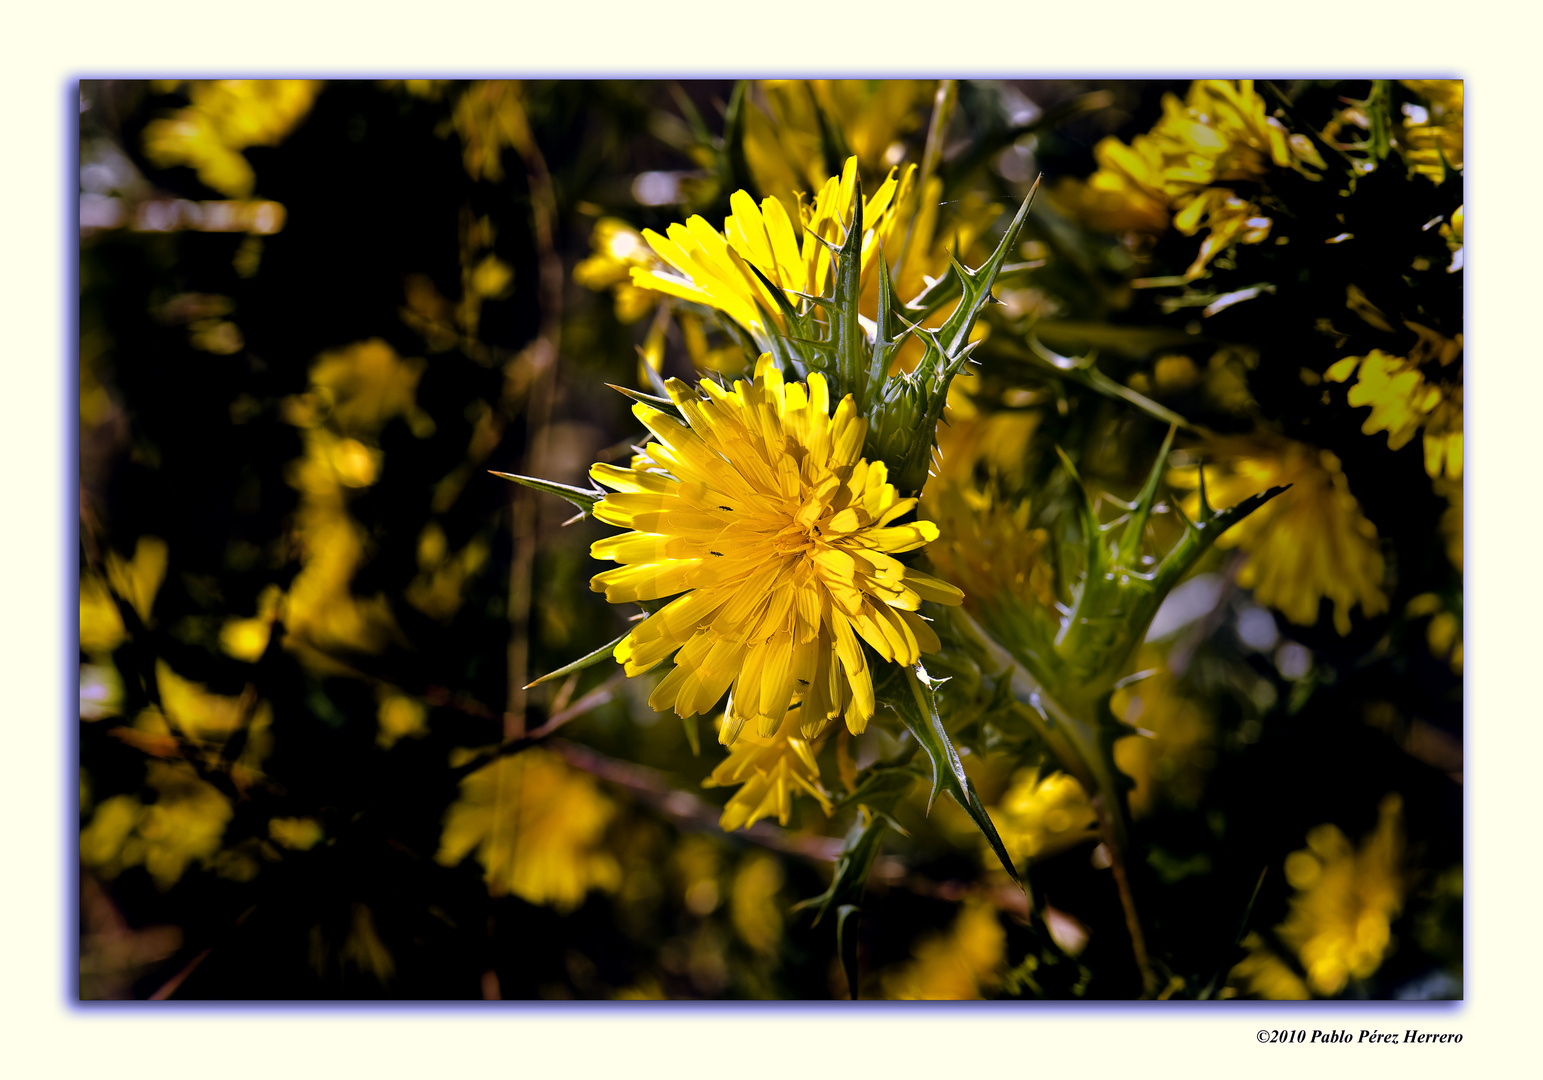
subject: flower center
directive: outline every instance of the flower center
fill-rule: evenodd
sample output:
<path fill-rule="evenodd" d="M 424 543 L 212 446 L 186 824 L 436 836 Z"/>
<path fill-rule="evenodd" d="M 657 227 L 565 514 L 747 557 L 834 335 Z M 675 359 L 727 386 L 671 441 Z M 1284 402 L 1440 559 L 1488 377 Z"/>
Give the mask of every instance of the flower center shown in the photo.
<path fill-rule="evenodd" d="M 789 524 L 771 538 L 773 552 L 779 555 L 797 555 L 812 556 L 822 539 L 818 525 L 814 524 L 807 525 L 797 520 L 791 520 Z"/>

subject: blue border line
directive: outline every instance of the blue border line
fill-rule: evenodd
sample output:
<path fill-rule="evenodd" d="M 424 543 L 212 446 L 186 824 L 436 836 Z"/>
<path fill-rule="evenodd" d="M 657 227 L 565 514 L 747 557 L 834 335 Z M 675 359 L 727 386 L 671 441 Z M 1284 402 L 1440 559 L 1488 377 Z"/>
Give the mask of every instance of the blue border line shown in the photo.
<path fill-rule="evenodd" d="M 79 699 L 79 579 L 78 568 L 80 503 L 79 432 L 80 409 L 79 346 L 80 289 L 79 180 L 80 132 L 80 80 L 67 83 L 65 98 L 66 130 L 73 130 L 75 138 L 65 140 L 63 189 L 65 257 L 63 275 L 65 302 L 61 306 L 65 355 L 60 365 L 62 462 L 60 514 L 68 553 L 61 561 L 59 587 L 65 602 L 61 653 L 66 659 L 59 674 L 64 684 L 63 707 Z M 62 714 L 65 751 L 61 768 L 61 845 L 64 852 L 64 886 L 69 892 L 65 911 L 74 918 L 62 936 L 66 976 L 61 980 L 67 1008 L 80 1003 L 80 961 L 82 941 L 80 922 L 79 797 L 79 715 Z"/>

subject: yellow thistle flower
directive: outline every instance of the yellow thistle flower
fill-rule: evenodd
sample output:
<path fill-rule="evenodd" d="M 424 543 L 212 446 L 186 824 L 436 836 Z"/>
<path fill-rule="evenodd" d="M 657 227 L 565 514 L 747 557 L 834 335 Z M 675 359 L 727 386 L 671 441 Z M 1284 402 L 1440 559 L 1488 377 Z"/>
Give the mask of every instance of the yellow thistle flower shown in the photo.
<path fill-rule="evenodd" d="M 824 242 L 843 243 L 845 228 L 841 215 L 852 205 L 857 183 L 856 158 L 850 158 L 840 178 L 827 180 L 809 209 L 800 204 L 801 240 L 782 201 L 768 196 L 758 206 L 746 191 L 735 192 L 729 201 L 733 210 L 720 233 L 699 215 L 668 227 L 666 237 L 645 229 L 642 235 L 668 268 L 634 267 L 631 272 L 633 284 L 721 311 L 752 332 L 773 330 L 765 325 L 758 303 L 777 319 L 778 302 L 747 264 L 752 264 L 788 294 L 789 302 L 799 304 L 798 293 L 823 294 L 829 281 L 832 261 Z M 887 214 L 899 184 L 893 171 L 863 207 L 862 273 L 870 271 L 874 254 L 893 228 L 894 216 Z"/>
<path fill-rule="evenodd" d="M 1357 380 L 1346 398 L 1353 407 L 1370 406 L 1371 412 L 1361 428 L 1364 435 L 1386 430 L 1390 450 L 1402 449 L 1423 427 L 1426 471 L 1433 478 L 1461 479 L 1463 466 L 1462 389 L 1426 380 L 1417 361 L 1373 350 L 1365 356 L 1346 357 L 1329 368 L 1324 377 L 1330 381 L 1347 382 L 1353 372 Z M 1461 349 L 1461 334 L 1452 345 Z M 1442 352 L 1444 363 L 1448 353 Z"/>
<path fill-rule="evenodd" d="M 1388 609 L 1382 586 L 1385 566 L 1374 525 L 1364 517 L 1335 455 L 1306 444 L 1277 437 L 1258 435 L 1215 438 L 1202 447 L 1209 502 L 1216 507 L 1231 506 L 1270 486 L 1289 484 L 1293 487 L 1266 504 L 1218 538 L 1218 548 L 1240 547 L 1248 556 L 1237 578 L 1240 585 L 1252 589 L 1258 602 L 1278 609 L 1293 623 L 1310 626 L 1317 621 L 1320 599 L 1333 601 L 1335 627 L 1341 635 L 1350 633 L 1350 611 L 1358 603 L 1366 616 L 1374 616 Z M 1182 490 L 1197 487 L 1197 470 L 1179 469 L 1170 472 L 1169 482 Z M 1198 492 L 1190 496 L 1183 507 L 1192 517 L 1199 511 Z"/>
<path fill-rule="evenodd" d="M 819 780 L 819 769 L 816 758 L 819 745 L 794 734 L 802 727 L 800 709 L 796 707 L 788 711 L 776 733 L 771 738 L 744 731 L 730 749 L 729 754 L 703 783 L 704 787 L 743 785 L 727 804 L 720 818 L 720 826 L 726 831 L 749 827 L 762 818 L 775 815 L 782 826 L 788 824 L 793 796 L 800 790 L 816 798 L 827 815 L 834 809 Z"/>
<path fill-rule="evenodd" d="M 1286 879 L 1296 889 L 1287 919 L 1276 931 L 1281 941 L 1296 951 L 1307 977 L 1305 986 L 1272 954 L 1255 936 L 1253 954 L 1233 970 L 1232 981 L 1243 983 L 1250 992 L 1272 997 L 1306 998 L 1308 989 L 1321 996 L 1338 995 L 1352 978 L 1366 978 L 1376 971 L 1391 946 L 1391 924 L 1402 909 L 1405 887 L 1402 864 L 1404 846 L 1400 797 L 1393 793 L 1382 800 L 1377 827 L 1356 850 L 1340 829 L 1329 823 L 1310 830 L 1306 848 L 1292 853 L 1285 862 Z"/>
<path fill-rule="evenodd" d="M 699 392 L 677 379 L 667 389 L 687 423 L 640 402 L 632 410 L 658 440 L 643 447 L 628 469 L 597 463 L 590 476 L 612 490 L 592 510 L 601 521 L 636 530 L 592 544 L 592 556 L 624 564 L 592 578 L 591 588 L 618 604 L 683 594 L 634 628 L 613 653 L 629 675 L 642 674 L 675 653 L 676 667 L 656 686 L 649 704 L 687 716 L 707 712 L 733 684 L 719 738 L 729 745 L 749 718 L 762 738 L 777 732 L 795 699 L 801 700 L 805 738 L 813 737 L 831 717 L 843 716 L 853 734 L 863 731 L 875 708 L 873 681 L 859 638 L 886 660 L 909 666 L 940 647 L 936 634 L 916 612 L 923 599 L 953 605 L 963 600 L 959 589 L 902 565 L 893 555 L 921 547 L 939 535 L 931 521 L 892 524 L 916 507 L 916 498 L 900 499 L 884 465 L 860 457 L 867 425 L 848 394 L 831 414 L 827 382 L 818 372 L 803 383 L 785 383 L 768 355 L 762 355 L 753 382 L 737 381 L 732 392 L 705 378 Z"/>

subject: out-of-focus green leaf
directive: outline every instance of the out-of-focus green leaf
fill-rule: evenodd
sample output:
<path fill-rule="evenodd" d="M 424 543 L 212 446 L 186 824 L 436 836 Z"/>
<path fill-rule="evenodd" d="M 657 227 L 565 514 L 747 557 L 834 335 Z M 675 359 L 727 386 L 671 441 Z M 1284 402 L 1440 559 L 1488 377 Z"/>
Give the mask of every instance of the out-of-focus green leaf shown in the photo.
<path fill-rule="evenodd" d="M 848 985 L 850 998 L 857 1001 L 858 995 L 857 937 L 855 921 L 848 930 L 848 922 L 862 910 L 856 904 L 843 904 L 838 908 L 837 923 L 837 946 Z"/>

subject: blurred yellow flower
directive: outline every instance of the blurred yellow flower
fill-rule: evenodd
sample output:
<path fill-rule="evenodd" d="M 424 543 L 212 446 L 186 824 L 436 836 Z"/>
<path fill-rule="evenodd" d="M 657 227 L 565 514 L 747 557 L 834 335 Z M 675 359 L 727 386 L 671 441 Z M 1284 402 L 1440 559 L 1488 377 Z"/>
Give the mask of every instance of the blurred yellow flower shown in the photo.
<path fill-rule="evenodd" d="M 423 528 L 418 545 L 418 561 L 420 572 L 409 585 L 405 593 L 407 601 L 429 617 L 448 622 L 461 607 L 465 586 L 487 562 L 490 547 L 482 536 L 473 536 L 459 552 L 450 553 L 443 529 L 433 520 Z"/>
<path fill-rule="evenodd" d="M 1411 620 L 1431 616 L 1426 629 L 1427 644 L 1433 656 L 1447 661 L 1454 672 L 1460 674 L 1462 669 L 1463 645 L 1461 638 L 1462 627 L 1460 611 L 1451 609 L 1444 598 L 1435 593 L 1426 592 L 1413 597 L 1405 607 L 1405 617 Z"/>
<path fill-rule="evenodd" d="M 110 653 L 126 639 L 126 631 L 113 594 L 130 604 L 143 622 L 149 623 L 154 599 L 165 576 L 168 554 L 167 544 L 158 537 L 144 536 L 137 539 L 132 560 L 125 560 L 115 552 L 108 552 L 105 561 L 105 576 L 89 571 L 81 573 L 79 591 L 79 638 L 81 651 L 94 655 Z"/>
<path fill-rule="evenodd" d="M 1163 116 L 1148 134 L 1137 136 L 1129 147 L 1110 135 L 1093 150 L 1099 168 L 1084 182 L 1064 181 L 1055 192 L 1058 201 L 1094 227 L 1113 232 L 1163 233 L 1170 225 L 1186 236 L 1205 228 L 1210 232 L 1185 276 L 1195 278 L 1215 256 L 1234 242 L 1256 244 L 1268 237 L 1273 223 L 1258 206 L 1239 196 L 1227 183 L 1256 181 L 1274 168 L 1324 167 L 1324 163 L 1306 140 L 1292 137 L 1267 111 L 1251 80 L 1200 80 L 1193 82 L 1183 103 L 1172 94 L 1163 96 Z"/>
<path fill-rule="evenodd" d="M 150 761 L 147 767 L 146 784 L 158 792 L 157 800 L 146 807 L 130 795 L 115 796 L 100 803 L 90 824 L 81 832 L 81 862 L 109 879 L 131 866 L 143 865 L 162 892 L 172 887 L 193 861 L 208 867 L 219 849 L 226 825 L 234 813 L 227 797 L 199 778 L 189 763 Z"/>
<path fill-rule="evenodd" d="M 456 866 L 473 850 L 493 894 L 511 893 L 532 904 L 547 905 L 563 912 L 577 907 L 591 889 L 614 891 L 620 883 L 620 868 L 615 858 L 601 847 L 602 835 L 616 808 L 588 775 L 572 769 L 554 754 L 535 748 L 498 760 L 462 779 L 459 800 L 448 809 L 436 861 L 445 866 Z"/>
<path fill-rule="evenodd" d="M 885 998 L 893 1000 L 976 1000 L 1000 986 L 1006 967 L 1006 937 L 993 907 L 983 902 L 967 902 L 947 934 L 932 932 L 923 935 L 913 948 L 913 960 L 881 973 L 881 984 Z"/>
<path fill-rule="evenodd" d="M 1413 170 L 1439 183 L 1445 179 L 1446 166 L 1459 170 L 1463 168 L 1463 80 L 1402 80 L 1403 85 L 1417 94 L 1427 103 L 1422 115 L 1417 112 L 1406 112 L 1409 118 L 1399 131 L 1398 144 L 1405 160 Z"/>
<path fill-rule="evenodd" d="M 1018 770 L 992 814 L 1002 840 L 1016 865 L 1049 857 L 1098 837 L 1096 814 L 1082 785 L 1070 775 L 1054 771 L 1042 776 L 1039 767 Z M 984 854 L 988 866 L 997 863 L 996 856 L 986 847 Z"/>
<path fill-rule="evenodd" d="M 276 843 L 283 847 L 294 850 L 305 851 L 315 846 L 324 839 L 324 832 L 319 822 L 311 818 L 272 818 L 269 823 L 269 836 Z"/>
<path fill-rule="evenodd" d="M 1003 497 L 997 488 L 1017 489 L 1024 477 L 1031 439 L 1039 419 L 1033 412 L 999 412 L 939 427 L 937 476 L 921 494 L 921 512 L 937 522 L 940 538 L 927 548 L 927 558 L 946 580 L 957 582 L 972 613 L 997 605 L 1003 595 L 1049 608 L 1055 607 L 1055 571 L 1045 557 L 1050 535 L 1043 529 L 1030 529 L 1030 502 Z"/>
<path fill-rule="evenodd" d="M 142 622 L 149 623 L 151 610 L 155 596 L 164 580 L 168 559 L 168 549 L 165 541 L 153 536 L 143 536 L 136 541 L 134 555 L 131 561 L 125 561 L 115 552 L 109 552 L 105 561 L 108 582 L 116 593 L 132 605 Z"/>
<path fill-rule="evenodd" d="M 269 585 L 259 594 L 257 615 L 250 619 L 233 618 L 226 621 L 220 632 L 221 647 L 230 656 L 248 662 L 256 662 L 265 652 L 269 643 L 273 622 L 278 616 L 284 591 L 276 585 Z"/>
<path fill-rule="evenodd" d="M 372 339 L 321 354 L 310 370 L 310 389 L 283 401 L 284 419 L 302 430 L 303 456 L 290 463 L 285 479 L 301 493 L 294 516 L 293 541 L 302 566 L 282 599 L 264 594 L 256 620 L 235 620 L 222 631 L 222 645 L 234 656 L 254 659 L 266 645 L 266 627 L 281 613 L 287 633 L 285 647 L 298 649 L 311 665 L 331 666 L 330 652 L 377 652 L 400 633 L 384 594 L 366 598 L 354 596 L 349 584 L 367 556 L 365 531 L 346 512 L 350 492 L 376 484 L 385 458 L 375 443 L 384 425 L 400 417 L 417 438 L 425 438 L 435 431 L 433 420 L 416 404 L 415 393 L 425 365 L 421 359 L 402 359 L 384 340 Z M 425 585 L 430 606 L 444 599 L 432 580 Z"/>
<path fill-rule="evenodd" d="M 898 141 L 920 125 L 937 86 L 931 80 L 761 80 L 755 84 L 766 104 L 766 112 L 754 104 L 745 110 L 745 159 L 757 189 L 796 207 L 799 193 L 819 189 L 828 179 L 822 147 L 822 120 L 840 134 L 864 173 L 871 175 L 896 164 L 905 147 Z"/>
<path fill-rule="evenodd" d="M 817 759 L 818 744 L 795 735 L 802 723 L 801 710 L 795 706 L 787 712 L 777 730 L 770 737 L 749 731 L 742 732 L 729 749 L 729 754 L 702 783 L 704 787 L 744 785 L 727 803 L 720 819 L 720 825 L 726 832 L 750 826 L 762 818 L 775 814 L 780 824 L 787 825 L 793 797 L 800 790 L 814 797 L 828 816 L 833 808 L 820 782 Z"/>
<path fill-rule="evenodd" d="M 469 177 L 495 182 L 503 180 L 502 151 L 510 147 L 522 156 L 529 156 L 534 145 L 521 99 L 519 83 L 506 80 L 475 81 L 457 98 L 451 122 L 462 143 L 464 166 Z"/>
<path fill-rule="evenodd" d="M 378 337 L 320 354 L 310 370 L 308 393 L 285 401 L 285 416 L 292 424 L 309 430 L 322 423 L 341 436 L 357 439 L 371 439 L 393 418 L 402 417 L 416 437 L 425 438 L 434 433 L 434 420 L 416 404 L 415 394 L 426 365 L 422 359 L 399 357 L 390 345 Z"/>
<path fill-rule="evenodd" d="M 1204 775 L 1213 759 L 1214 719 L 1204 702 L 1180 693 L 1160 651 L 1144 646 L 1136 658 L 1135 668 L 1154 672 L 1145 678 L 1116 690 L 1111 699 L 1111 712 L 1124 722 L 1151 734 L 1121 738 L 1113 748 L 1118 768 L 1136 782 L 1128 797 L 1133 816 L 1142 817 L 1154 810 L 1160 799 L 1185 807 L 1197 805 L 1203 793 Z"/>
<path fill-rule="evenodd" d="M 323 83 L 317 80 L 217 80 L 192 82 L 188 92 L 191 104 L 167 117 L 147 124 L 143 137 L 146 156 L 157 166 L 192 166 L 204 184 L 230 197 L 243 198 L 252 195 L 256 175 L 240 151 L 253 146 L 277 146 L 307 114 Z"/>
<path fill-rule="evenodd" d="M 730 915 L 737 934 L 755 952 L 768 956 L 774 955 L 783 934 L 783 903 L 779 895 L 784 882 L 784 875 L 780 861 L 768 853 L 752 853 L 745 857 L 736 871 L 730 891 Z"/>
<path fill-rule="evenodd" d="M 1239 547 L 1248 555 L 1238 575 L 1238 584 L 1252 589 L 1257 600 L 1282 612 L 1291 621 L 1303 626 L 1316 624 L 1321 599 L 1332 601 L 1334 625 L 1341 635 L 1350 633 L 1350 610 L 1358 604 L 1368 618 L 1388 610 L 1383 585 L 1385 566 L 1374 525 L 1363 515 L 1335 454 L 1299 442 L 1262 434 L 1211 438 L 1201 448 L 1210 505 L 1224 509 L 1276 484 L 1293 486 L 1223 534 L 1216 543 L 1221 548 Z M 1178 489 L 1191 490 L 1198 486 L 1198 469 L 1171 469 L 1168 482 Z M 1200 507 L 1196 490 L 1182 504 L 1193 519 Z"/>
<path fill-rule="evenodd" d="M 916 611 L 924 598 L 951 605 L 963 599 L 955 587 L 902 565 L 893 555 L 921 547 L 939 534 L 930 521 L 891 525 L 916 507 L 915 498 L 900 499 L 883 464 L 861 458 L 866 425 L 849 394 L 831 414 L 827 382 L 817 371 L 804 383 L 786 383 L 765 354 L 752 382 L 738 381 L 731 392 L 704 378 L 697 389 L 673 379 L 667 389 L 687 423 L 640 402 L 632 411 L 658 440 L 644 445 L 628 469 L 597 463 L 591 477 L 613 490 L 592 511 L 600 521 L 637 530 L 594 542 L 590 554 L 624 564 L 594 577 L 590 586 L 616 604 L 684 594 L 636 626 L 614 651 L 629 676 L 644 673 L 675 653 L 675 668 L 657 685 L 648 703 L 686 717 L 709 711 L 732 685 L 719 739 L 731 745 L 748 719 L 763 739 L 774 735 L 795 700 L 801 701 L 805 738 L 815 736 L 831 718 L 843 715 L 851 732 L 860 733 L 874 713 L 873 681 L 858 638 L 885 660 L 908 666 L 939 647 L 937 636 Z"/>
<path fill-rule="evenodd" d="M 131 732 L 119 728 L 120 737 L 155 754 L 160 748 L 175 745 L 169 741 L 175 731 L 192 744 L 209 767 L 221 767 L 225 745 L 239 730 L 246 730 L 241 752 L 230 765 L 231 780 L 238 788 L 245 789 L 259 774 L 261 762 L 272 752 L 272 704 L 244 696 L 232 697 L 209 693 L 204 686 L 182 678 L 163 660 L 156 660 L 156 683 L 161 705 L 142 710 L 136 718 Z"/>
<path fill-rule="evenodd" d="M 1334 824 L 1321 825 L 1308 832 L 1306 848 L 1292 853 L 1285 862 L 1285 876 L 1295 890 L 1286 921 L 1276 930 L 1280 940 L 1295 951 L 1306 974 L 1306 988 L 1280 974 L 1284 966 L 1277 958 L 1260 956 L 1266 950 L 1256 935 L 1253 955 L 1233 970 L 1232 981 L 1242 983 L 1248 992 L 1271 997 L 1306 997 L 1301 988 L 1326 998 L 1339 994 L 1351 979 L 1366 979 L 1378 969 L 1392 944 L 1391 923 L 1402 910 L 1406 886 L 1403 867 L 1404 840 L 1400 796 L 1391 793 L 1381 801 L 1377 828 L 1356 849 Z"/>
<path fill-rule="evenodd" d="M 576 265 L 573 271 L 573 281 L 595 291 L 612 290 L 617 320 L 625 324 L 635 323 L 653 310 L 659 299 L 658 293 L 632 284 L 632 270 L 659 271 L 664 266 L 640 233 L 620 219 L 607 217 L 596 222 L 589 238 L 593 254 Z"/>
<path fill-rule="evenodd" d="M 383 690 L 380 694 L 380 700 L 377 714 L 378 730 L 376 738 L 377 745 L 387 750 L 403 738 L 418 738 L 427 733 L 427 709 L 421 701 L 395 691 Z"/>
<path fill-rule="evenodd" d="M 1250 931 L 1241 944 L 1249 953 L 1231 969 L 1228 988 L 1223 991 L 1223 997 L 1239 988 L 1249 995 L 1269 1000 L 1310 1000 L 1312 995 L 1306 984 L 1285 961 L 1270 950 L 1259 933 Z"/>
<path fill-rule="evenodd" d="M 85 572 L 81 575 L 79 589 L 79 643 L 81 651 L 93 655 L 112 653 L 126 638 L 126 631 L 120 614 L 105 579 L 93 573 Z"/>
<path fill-rule="evenodd" d="M 1326 380 L 1346 383 L 1353 373 L 1357 380 L 1346 398 L 1353 407 L 1370 406 L 1371 411 L 1362 428 L 1364 435 L 1386 430 L 1390 450 L 1402 449 L 1423 427 L 1425 467 L 1431 478 L 1461 479 L 1463 466 L 1463 434 L 1462 387 L 1427 380 L 1417 360 L 1389 355 L 1374 349 L 1368 355 L 1345 357 L 1327 370 Z M 1443 365 L 1451 362 L 1461 350 L 1461 334 L 1438 354 Z"/>

